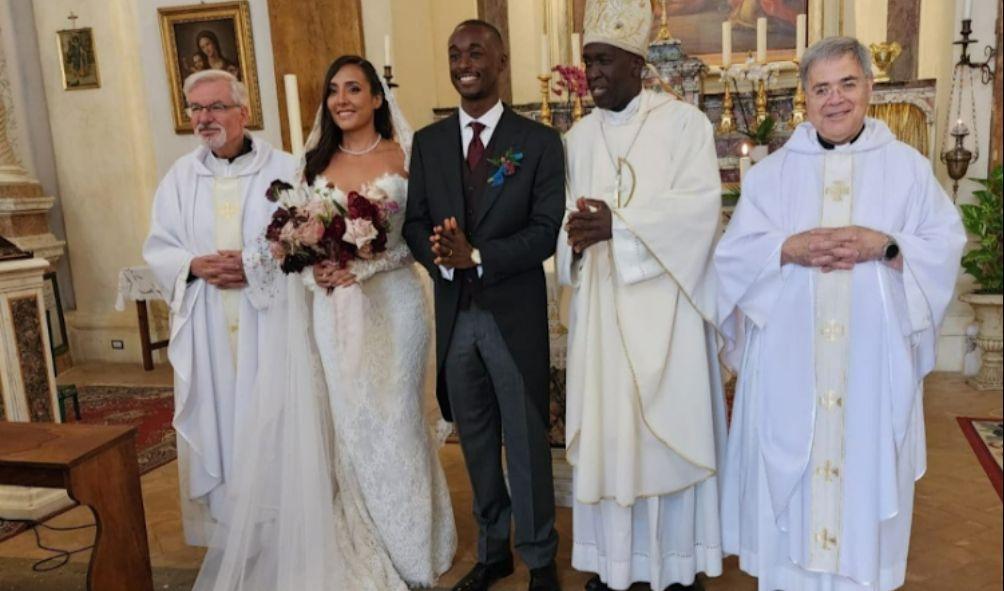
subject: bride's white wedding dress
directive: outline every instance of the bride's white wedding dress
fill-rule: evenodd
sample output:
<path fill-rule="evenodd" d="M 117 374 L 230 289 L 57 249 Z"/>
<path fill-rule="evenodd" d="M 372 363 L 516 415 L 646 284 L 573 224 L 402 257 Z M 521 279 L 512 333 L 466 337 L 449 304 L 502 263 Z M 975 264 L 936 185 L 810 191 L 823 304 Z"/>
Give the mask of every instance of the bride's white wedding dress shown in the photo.
<path fill-rule="evenodd" d="M 246 425 L 239 428 L 231 513 L 218 528 L 194 588 L 198 591 L 332 590 L 403 591 L 409 586 L 429 586 L 450 567 L 456 547 L 456 533 L 446 480 L 436 452 L 436 443 L 422 411 L 423 385 L 429 339 L 429 306 L 401 234 L 408 180 L 398 175 L 384 175 L 371 183 L 370 192 L 383 192 L 401 206 L 393 218 L 386 251 L 374 260 L 352 263 L 359 284 L 327 292 L 313 284 L 310 268 L 301 276 L 277 277 L 271 284 L 278 287 L 256 297 L 273 303 L 267 329 L 276 354 L 275 362 L 265 364 L 249 402 Z M 337 190 L 337 198 L 344 204 L 345 194 Z"/>

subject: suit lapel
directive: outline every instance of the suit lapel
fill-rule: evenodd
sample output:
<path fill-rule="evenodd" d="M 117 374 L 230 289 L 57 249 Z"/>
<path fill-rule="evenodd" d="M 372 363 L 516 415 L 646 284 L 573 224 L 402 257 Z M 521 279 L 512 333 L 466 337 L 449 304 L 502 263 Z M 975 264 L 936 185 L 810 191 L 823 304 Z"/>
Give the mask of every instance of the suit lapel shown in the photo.
<path fill-rule="evenodd" d="M 449 202 L 449 210 L 455 213 L 462 227 L 466 227 L 465 210 L 463 192 L 463 171 L 461 167 L 464 166 L 458 113 L 454 113 L 449 119 L 449 124 L 444 127 L 444 135 L 442 141 L 443 149 L 435 156 L 440 164 L 434 166 L 442 171 L 445 177 Z M 443 220 L 438 220 L 437 224 Z"/>
<path fill-rule="evenodd" d="M 486 151 L 486 159 L 497 159 L 511 148 L 514 150 L 523 151 L 522 147 L 517 145 L 519 137 L 518 121 L 516 119 L 519 115 L 514 114 L 507 105 L 499 121 L 498 127 L 493 134 Z M 476 220 L 471 228 L 473 232 L 482 221 L 500 196 L 509 182 L 511 177 L 504 177 L 502 184 L 495 186 L 487 183 L 477 208 Z M 497 167 L 489 163 L 489 178 Z M 518 168 L 516 174 L 519 174 Z"/>

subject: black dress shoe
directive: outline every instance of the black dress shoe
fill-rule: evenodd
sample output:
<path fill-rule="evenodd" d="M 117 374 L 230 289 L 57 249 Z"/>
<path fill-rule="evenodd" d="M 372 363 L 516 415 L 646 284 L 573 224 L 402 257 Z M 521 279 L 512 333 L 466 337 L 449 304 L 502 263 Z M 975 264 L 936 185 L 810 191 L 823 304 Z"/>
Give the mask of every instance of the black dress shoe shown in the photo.
<path fill-rule="evenodd" d="M 609 587 L 602 581 L 599 575 L 594 575 L 586 584 L 584 588 L 585 591 L 610 591 Z"/>
<path fill-rule="evenodd" d="M 663 591 L 704 591 L 704 588 L 700 582 L 699 578 L 695 578 L 694 583 L 690 585 L 684 585 L 677 583 L 669 586 Z"/>
<path fill-rule="evenodd" d="M 531 576 L 528 591 L 561 591 L 555 563 L 551 563 L 543 567 L 532 569 L 530 571 Z"/>
<path fill-rule="evenodd" d="M 452 588 L 452 591 L 487 591 L 491 584 L 515 572 L 511 556 L 509 560 L 487 564 L 479 562 Z"/>

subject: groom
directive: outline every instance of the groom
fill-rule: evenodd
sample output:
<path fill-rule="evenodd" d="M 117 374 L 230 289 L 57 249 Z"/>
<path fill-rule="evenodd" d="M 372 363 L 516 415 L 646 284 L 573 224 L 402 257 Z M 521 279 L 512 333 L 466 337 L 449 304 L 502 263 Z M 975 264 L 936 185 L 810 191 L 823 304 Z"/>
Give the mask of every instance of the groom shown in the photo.
<path fill-rule="evenodd" d="M 564 208 L 564 156 L 560 136 L 553 130 L 516 114 L 499 100 L 499 80 L 509 61 L 499 31 L 489 23 L 472 19 L 457 26 L 449 40 L 450 77 L 461 98 L 460 112 L 418 131 L 413 142 L 406 220 L 403 233 L 416 259 L 431 273 L 435 285 L 438 397 L 443 417 L 455 422 L 474 494 L 474 513 L 479 529 L 476 566 L 454 587 L 455 591 L 481 591 L 514 571 L 509 539 L 510 515 L 515 523 L 515 547 L 531 572 L 530 590 L 559 590 L 554 560 L 558 541 L 554 526 L 554 496 L 548 437 L 549 399 L 549 358 L 546 289 L 542 262 L 553 254 Z M 507 490 L 501 463 L 501 446 L 504 438 L 511 496 Z"/>

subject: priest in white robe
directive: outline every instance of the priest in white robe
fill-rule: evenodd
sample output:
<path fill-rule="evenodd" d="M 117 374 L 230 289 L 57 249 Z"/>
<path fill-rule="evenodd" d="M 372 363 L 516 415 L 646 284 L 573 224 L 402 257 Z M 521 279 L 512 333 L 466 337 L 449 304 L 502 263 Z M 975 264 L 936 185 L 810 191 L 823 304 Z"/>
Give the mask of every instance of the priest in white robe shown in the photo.
<path fill-rule="evenodd" d="M 926 470 L 922 380 L 933 368 L 939 324 L 953 295 L 965 236 L 956 210 L 932 173 L 928 159 L 897 139 L 881 121 L 866 118 L 872 85 L 870 52 L 852 37 L 823 39 L 805 52 L 800 71 L 806 88 L 808 122 L 797 127 L 785 146 L 754 166 L 744 178 L 739 204 L 715 253 L 720 327 L 730 340 L 729 363 L 738 370 L 738 386 L 723 476 L 723 539 L 726 552 L 739 555 L 741 569 L 759 578 L 759 589 L 794 591 L 886 591 L 904 584 L 914 496 L 914 483 Z"/>
<path fill-rule="evenodd" d="M 648 582 L 655 591 L 694 585 L 697 573 L 722 574 L 716 470 L 725 440 L 724 405 L 716 356 L 711 254 L 720 223 L 720 182 L 711 124 L 700 110 L 671 96 L 642 89 L 641 80 L 652 14 L 648 0 L 590 1 L 586 7 L 584 59 L 589 86 L 597 108 L 565 135 L 568 164 L 568 211 L 557 249 L 558 280 L 572 288 L 568 344 L 566 437 L 568 462 L 573 466 L 573 568 L 595 573 L 586 590 L 625 589 L 635 582 Z"/>
<path fill-rule="evenodd" d="M 143 249 L 144 258 L 169 296 L 171 328 L 168 356 L 174 369 L 175 405 L 173 425 L 177 433 L 183 524 L 187 543 L 207 546 L 214 525 L 224 514 L 226 487 L 232 471 L 234 431 L 240 426 L 242 398 L 250 395 L 259 363 L 267 359 L 266 340 L 260 333 L 264 325 L 262 312 L 270 306 L 281 305 L 282 296 L 276 281 L 277 269 L 264 246 L 263 234 L 275 205 L 264 196 L 272 180 L 292 181 L 297 166 L 294 158 L 244 131 L 250 115 L 247 89 L 227 71 L 209 70 L 187 77 L 184 90 L 193 129 L 203 145 L 176 161 L 162 180 L 155 195 L 150 233 Z"/>

